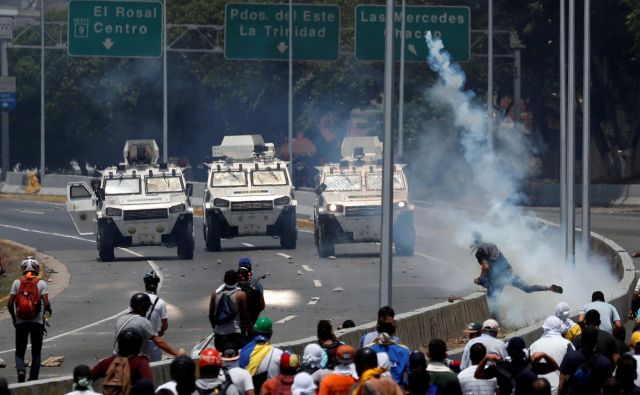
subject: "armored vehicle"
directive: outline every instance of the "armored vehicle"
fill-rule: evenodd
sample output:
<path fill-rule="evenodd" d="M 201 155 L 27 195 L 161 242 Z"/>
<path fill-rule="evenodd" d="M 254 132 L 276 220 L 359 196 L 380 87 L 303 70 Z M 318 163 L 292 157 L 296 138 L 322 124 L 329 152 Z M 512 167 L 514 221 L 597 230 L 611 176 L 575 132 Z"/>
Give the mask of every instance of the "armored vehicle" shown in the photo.
<path fill-rule="evenodd" d="M 295 249 L 297 240 L 296 205 L 287 163 L 276 158 L 273 143 L 265 143 L 261 135 L 237 135 L 224 137 L 220 146 L 213 146 L 213 162 L 208 165 L 209 173 L 203 199 L 204 211 L 204 221 L 203 230 L 207 251 L 217 251 L 221 249 L 221 239 L 248 236 L 266 236 L 279 237 L 281 247 L 288 249 Z"/>
<path fill-rule="evenodd" d="M 177 246 L 177 253 L 180 258 L 192 259 L 194 254 L 193 215 L 190 199 L 193 184 L 186 183 L 180 167 L 162 163 L 158 164 L 159 151 L 155 140 L 127 140 L 123 151 L 124 163 L 100 171 L 102 176 L 89 184 L 85 182 L 72 182 L 67 185 L 67 209 L 80 235 L 97 234 L 97 246 L 99 257 L 102 261 L 114 261 L 114 248 L 118 247 L 163 245 L 168 246 Z"/>
<path fill-rule="evenodd" d="M 382 144 L 377 137 L 344 137 L 341 148 L 342 160 L 336 164 L 329 164 L 319 167 L 319 184 L 315 191 L 317 195 L 314 205 L 314 237 L 318 255 L 324 257 L 335 255 L 335 245 L 341 243 L 379 242 L 381 238 L 381 219 L 382 211 L 381 200 L 382 178 Z M 403 170 L 404 165 L 395 164 L 393 178 L 393 233 L 396 255 L 412 256 L 414 252 L 415 234 L 413 211 L 415 207 L 409 202 L 407 180 Z"/>

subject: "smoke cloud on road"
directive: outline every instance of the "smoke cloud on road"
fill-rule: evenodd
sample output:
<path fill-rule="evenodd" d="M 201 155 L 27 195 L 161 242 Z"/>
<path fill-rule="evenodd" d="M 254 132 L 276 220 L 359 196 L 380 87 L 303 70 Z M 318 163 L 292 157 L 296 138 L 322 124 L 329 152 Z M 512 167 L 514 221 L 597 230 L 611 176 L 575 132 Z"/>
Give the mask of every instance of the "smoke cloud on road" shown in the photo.
<path fill-rule="evenodd" d="M 434 196 L 432 208 L 416 212 L 427 217 L 417 219 L 416 224 L 436 222 L 439 233 L 448 235 L 457 248 L 449 248 L 439 252 L 440 256 L 456 265 L 457 269 L 429 266 L 430 276 L 456 277 L 448 286 L 454 292 L 465 292 L 483 289 L 473 284 L 473 279 L 479 275 L 480 268 L 470 249 L 473 231 L 480 231 L 485 241 L 495 243 L 512 265 L 514 272 L 529 284 L 551 285 L 556 284 L 564 287 L 564 295 L 549 292 L 525 293 L 510 286 L 495 300 L 502 325 L 512 327 L 538 322 L 554 312 L 555 303 L 566 301 L 574 312 L 589 301 L 594 290 L 602 290 L 610 298 L 609 290 L 616 290 L 617 280 L 602 257 L 587 258 L 579 253 L 574 266 L 564 261 L 558 227 L 553 224 L 541 221 L 532 211 L 519 205 L 526 200 L 521 191 L 521 183 L 529 174 L 531 161 L 536 153 L 536 146 L 524 133 L 503 125 L 500 119 L 495 119 L 492 150 L 488 138 L 486 107 L 477 101 L 474 93 L 465 89 L 465 74 L 458 65 L 452 63 L 441 41 L 428 34 L 426 40 L 429 48 L 428 65 L 440 78 L 425 94 L 428 101 L 441 110 L 445 122 L 426 125 L 414 166 L 423 173 L 415 179 L 427 192 L 432 191 Z M 418 235 L 428 229 L 418 229 Z M 575 251 L 582 251 L 578 244 Z"/>

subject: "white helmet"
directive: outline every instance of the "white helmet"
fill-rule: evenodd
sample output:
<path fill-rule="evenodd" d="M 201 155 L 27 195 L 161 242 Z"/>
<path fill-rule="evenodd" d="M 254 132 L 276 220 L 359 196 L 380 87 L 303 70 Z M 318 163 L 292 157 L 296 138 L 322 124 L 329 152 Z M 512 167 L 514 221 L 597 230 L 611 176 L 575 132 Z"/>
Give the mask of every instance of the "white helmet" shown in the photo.
<path fill-rule="evenodd" d="M 23 274 L 25 274 L 30 271 L 32 272 L 39 273 L 40 269 L 40 265 L 38 261 L 32 256 L 28 256 L 22 261 L 21 265 L 21 269 Z"/>

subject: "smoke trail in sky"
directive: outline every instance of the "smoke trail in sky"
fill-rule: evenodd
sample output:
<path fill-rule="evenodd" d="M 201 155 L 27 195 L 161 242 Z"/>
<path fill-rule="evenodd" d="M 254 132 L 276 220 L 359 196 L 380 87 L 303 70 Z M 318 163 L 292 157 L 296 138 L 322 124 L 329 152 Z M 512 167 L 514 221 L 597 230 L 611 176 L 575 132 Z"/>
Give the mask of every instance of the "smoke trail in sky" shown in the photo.
<path fill-rule="evenodd" d="M 459 292 L 474 290 L 473 278 L 478 276 L 480 267 L 469 251 L 473 231 L 480 231 L 485 241 L 495 242 L 513 267 L 515 273 L 530 284 L 549 285 L 553 283 L 562 285 L 566 291 L 562 295 L 546 292 L 528 294 L 509 286 L 495 301 L 502 324 L 518 326 L 535 322 L 553 313 L 555 304 L 560 301 L 567 301 L 574 312 L 590 299 L 591 292 L 600 289 L 609 297 L 607 290 L 615 290 L 616 279 L 602 258 L 577 255 L 575 268 L 565 262 L 561 253 L 557 227 L 539 220 L 531 211 L 518 206 L 524 199 L 520 184 L 529 174 L 530 162 L 536 152 L 535 146 L 524 133 L 511 127 L 500 127 L 501 119 L 496 119 L 492 149 L 488 143 L 486 107 L 478 103 L 474 93 L 465 89 L 465 74 L 444 49 L 442 41 L 427 33 L 426 40 L 429 50 L 428 65 L 438 76 L 438 81 L 425 92 L 429 102 L 443 110 L 441 115 L 450 114 L 455 130 L 441 130 L 429 124 L 421 143 L 420 157 L 415 159 L 423 173 L 436 174 L 423 176 L 431 190 L 443 189 L 451 192 L 441 208 L 437 202 L 430 221 L 437 221 L 438 231 L 450 233 L 458 249 L 446 249 L 438 254 L 449 262 L 455 262 L 455 273 L 448 267 L 429 266 L 430 274 L 450 278 L 453 272 L 458 280 L 445 285 Z M 460 177 L 459 172 L 471 173 Z"/>

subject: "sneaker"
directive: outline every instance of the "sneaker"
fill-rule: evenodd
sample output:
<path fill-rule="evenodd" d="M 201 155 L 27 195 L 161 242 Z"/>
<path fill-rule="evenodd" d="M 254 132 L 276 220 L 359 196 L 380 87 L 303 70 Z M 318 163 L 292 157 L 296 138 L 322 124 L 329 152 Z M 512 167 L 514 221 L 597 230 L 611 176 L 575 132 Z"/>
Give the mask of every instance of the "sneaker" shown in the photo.
<path fill-rule="evenodd" d="M 24 371 L 18 371 L 18 383 L 22 383 L 25 382 L 26 374 Z"/>
<path fill-rule="evenodd" d="M 562 294 L 563 292 L 563 288 L 560 286 L 553 284 L 552 285 L 548 287 L 550 288 L 548 290 L 552 292 L 559 293 L 557 294 Z"/>

